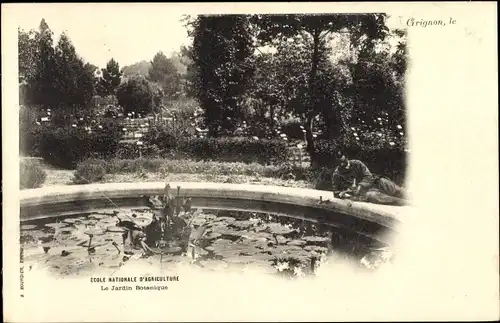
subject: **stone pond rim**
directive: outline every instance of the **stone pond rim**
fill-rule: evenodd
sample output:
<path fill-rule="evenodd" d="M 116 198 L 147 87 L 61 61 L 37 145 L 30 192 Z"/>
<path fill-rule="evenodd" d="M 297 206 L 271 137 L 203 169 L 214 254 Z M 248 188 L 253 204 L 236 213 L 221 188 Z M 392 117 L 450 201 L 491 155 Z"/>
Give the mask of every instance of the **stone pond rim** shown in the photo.
<path fill-rule="evenodd" d="M 294 217 L 299 217 L 320 222 L 342 222 L 348 226 L 358 221 L 375 224 L 391 231 L 396 231 L 396 227 L 409 213 L 410 206 L 390 206 L 359 202 L 354 202 L 333 198 L 331 191 L 264 185 L 197 182 L 169 182 L 171 189 L 171 194 L 175 196 L 177 186 L 181 186 L 180 195 L 192 197 L 193 208 L 220 209 L 243 211 L 280 213 Z M 20 221 L 22 222 L 91 212 L 95 210 L 137 207 L 145 207 L 143 196 L 156 195 L 163 195 L 165 182 L 144 182 L 140 183 L 115 183 L 43 187 L 35 189 L 20 190 Z M 331 200 L 331 204 L 318 204 L 320 197 Z"/>

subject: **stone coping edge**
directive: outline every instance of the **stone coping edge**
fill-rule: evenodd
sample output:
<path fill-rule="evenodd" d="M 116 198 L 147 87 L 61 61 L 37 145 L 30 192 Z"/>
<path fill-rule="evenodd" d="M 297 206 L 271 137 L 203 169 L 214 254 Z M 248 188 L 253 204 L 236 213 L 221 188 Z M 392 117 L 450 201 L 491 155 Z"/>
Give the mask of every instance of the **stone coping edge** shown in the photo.
<path fill-rule="evenodd" d="M 282 203 L 324 209 L 374 222 L 393 229 L 396 224 L 402 222 L 410 206 L 391 206 L 351 201 L 333 198 L 332 192 L 310 189 L 263 185 L 196 182 L 169 182 L 172 194 L 177 194 L 177 186 L 181 187 L 180 194 L 195 198 L 235 199 Z M 119 198 L 124 198 L 132 196 L 151 195 L 162 195 L 166 182 L 143 182 L 139 183 L 117 183 L 51 186 L 34 189 L 20 190 L 20 208 L 33 207 L 37 205 L 49 205 L 77 201 L 82 202 L 86 201 Z M 320 197 L 331 200 L 330 204 L 318 204 Z"/>

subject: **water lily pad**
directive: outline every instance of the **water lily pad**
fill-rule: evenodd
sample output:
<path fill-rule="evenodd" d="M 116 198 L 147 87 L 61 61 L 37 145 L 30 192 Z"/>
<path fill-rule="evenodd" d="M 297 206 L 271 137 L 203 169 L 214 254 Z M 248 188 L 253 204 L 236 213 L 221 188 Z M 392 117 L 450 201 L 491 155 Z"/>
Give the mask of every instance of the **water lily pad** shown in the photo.
<path fill-rule="evenodd" d="M 257 233 L 249 231 L 250 232 L 243 232 L 240 234 L 242 239 L 245 241 L 248 240 L 248 241 L 261 242 L 267 242 L 268 238 L 272 238 L 272 235 L 263 233 Z"/>
<path fill-rule="evenodd" d="M 51 228 L 56 229 L 63 228 L 68 226 L 68 224 L 60 222 L 54 222 L 56 223 L 51 223 L 45 224 L 45 226 Z"/>
<path fill-rule="evenodd" d="M 270 248 L 269 250 L 273 255 L 286 254 L 296 254 L 296 253 L 304 251 L 301 247 L 297 246 L 281 245 L 277 246 L 273 247 L 275 248 Z"/>
<path fill-rule="evenodd" d="M 23 236 L 28 236 L 30 237 L 30 241 L 37 242 L 43 242 L 41 243 L 47 242 L 53 240 L 54 236 L 54 233 L 41 231 L 42 230 L 32 230 L 25 232 L 21 232 L 22 237 Z"/>
<path fill-rule="evenodd" d="M 304 250 L 309 251 L 314 251 L 320 253 L 326 253 L 328 252 L 328 248 L 321 246 L 311 245 L 309 245 L 304 247 Z"/>
<path fill-rule="evenodd" d="M 80 222 L 78 223 L 73 224 L 73 228 L 74 226 L 77 230 L 81 230 L 82 232 L 89 226 L 85 224 Z"/>
<path fill-rule="evenodd" d="M 110 226 L 105 229 L 109 232 L 115 232 L 122 233 L 128 231 L 126 228 L 117 226 Z"/>
<path fill-rule="evenodd" d="M 325 243 L 329 242 L 330 239 L 328 237 L 314 236 L 306 236 L 301 239 L 309 243 Z"/>
<path fill-rule="evenodd" d="M 234 264 L 247 264 L 254 263 L 255 261 L 254 257 L 250 256 L 232 256 L 228 257 L 225 257 L 224 260 L 225 262 L 229 263 L 230 266 Z"/>
<path fill-rule="evenodd" d="M 242 238 L 241 237 L 241 235 L 246 232 L 244 231 L 240 231 L 230 228 L 223 226 L 218 226 L 216 227 L 212 227 L 212 232 L 217 233 L 218 233 L 224 236 L 223 238 L 226 238 L 233 241 L 236 239 Z"/>
<path fill-rule="evenodd" d="M 124 220 L 130 221 L 134 220 L 134 213 L 132 212 L 119 212 L 119 213 L 115 215 L 117 216 L 113 216 L 114 219 L 120 219 L 122 221 L 126 221 Z M 136 216 L 137 218 L 137 215 Z"/>
<path fill-rule="evenodd" d="M 283 234 L 287 234 L 292 232 L 296 230 L 288 226 L 278 223 L 269 223 L 268 222 L 266 231 L 271 233 L 283 235 Z"/>
<path fill-rule="evenodd" d="M 253 230 L 256 232 L 262 232 L 266 231 L 268 227 L 267 224 L 259 224 L 255 226 L 254 226 Z"/>
<path fill-rule="evenodd" d="M 140 217 L 136 218 L 132 221 L 135 222 L 137 225 L 142 226 L 146 226 L 152 222 L 152 218 L 143 217 Z"/>
<path fill-rule="evenodd" d="M 278 244 L 286 244 L 288 241 L 289 240 L 281 235 L 277 235 L 275 240 L 276 240 Z"/>
<path fill-rule="evenodd" d="M 83 225 L 94 226 L 98 223 L 98 221 L 94 219 L 84 219 L 86 220 L 82 220 L 81 222 Z"/>
<path fill-rule="evenodd" d="M 287 242 L 287 245 L 296 246 L 302 246 L 306 244 L 306 241 L 300 240 L 294 240 Z"/>
<path fill-rule="evenodd" d="M 63 223 L 72 224 L 73 224 L 81 221 L 74 218 L 67 218 L 62 221 Z"/>
<path fill-rule="evenodd" d="M 195 218 L 201 218 L 207 221 L 211 221 L 217 219 L 217 216 L 213 214 L 198 214 L 200 215 L 195 215 Z"/>
<path fill-rule="evenodd" d="M 227 239 L 219 239 L 215 241 L 214 241 L 210 247 L 215 247 L 228 246 L 232 244 L 232 241 Z M 207 249 L 208 251 L 208 247 L 204 249 Z"/>
<path fill-rule="evenodd" d="M 235 221 L 231 222 L 229 226 L 232 227 L 236 228 L 240 230 L 246 230 L 254 226 L 255 222 L 250 221 L 246 220 L 248 221 Z"/>
<path fill-rule="evenodd" d="M 69 229 L 71 228 L 65 228 L 60 231 L 61 234 L 66 236 L 68 236 L 64 238 L 66 239 L 70 239 L 73 237 L 69 236 L 70 235 L 75 231 L 77 230 L 73 228 Z"/>
<path fill-rule="evenodd" d="M 237 220 L 233 217 L 223 216 L 218 216 L 212 221 L 216 222 L 220 222 L 233 223 Z"/>
<path fill-rule="evenodd" d="M 37 225 L 25 224 L 26 225 L 21 225 L 21 230 L 33 230 L 37 228 L 38 227 Z"/>
<path fill-rule="evenodd" d="M 109 218 L 109 215 L 97 213 L 94 213 L 88 216 L 89 219 L 100 220 L 104 219 Z"/>
<path fill-rule="evenodd" d="M 103 230 L 99 228 L 91 228 L 93 229 L 89 229 L 84 232 L 85 234 L 91 236 L 89 235 L 97 236 L 102 235 L 104 234 L 104 230 Z"/>
<path fill-rule="evenodd" d="M 210 240 L 216 239 L 222 236 L 222 234 L 221 233 L 210 231 L 212 232 L 206 233 L 203 237 L 203 239 Z"/>
<path fill-rule="evenodd" d="M 117 224 L 118 223 L 117 219 L 111 218 L 107 218 L 109 219 L 104 219 L 97 222 L 96 226 L 103 227 L 112 226 Z"/>
<path fill-rule="evenodd" d="M 207 221 L 205 218 L 199 217 L 197 217 L 192 219 L 191 224 L 195 226 L 199 226 L 203 225 L 208 222 Z"/>

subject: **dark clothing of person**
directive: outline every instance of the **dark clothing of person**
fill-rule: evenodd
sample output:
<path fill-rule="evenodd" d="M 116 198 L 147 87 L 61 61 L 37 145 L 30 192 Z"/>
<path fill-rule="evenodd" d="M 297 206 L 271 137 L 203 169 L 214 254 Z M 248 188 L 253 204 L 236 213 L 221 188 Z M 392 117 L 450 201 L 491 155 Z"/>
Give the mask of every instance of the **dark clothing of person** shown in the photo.
<path fill-rule="evenodd" d="M 358 160 L 350 160 L 348 167 L 337 167 L 334 171 L 332 179 L 333 183 L 333 191 L 339 193 L 353 187 L 354 182 L 355 180 L 356 185 L 359 185 L 364 188 L 368 188 L 374 184 L 374 177 L 371 173 L 367 166 L 362 162 Z"/>
<path fill-rule="evenodd" d="M 337 167 L 333 173 L 332 182 L 334 196 L 338 197 L 340 192 L 352 189 L 355 184 L 360 186 L 359 194 L 356 199 L 360 201 L 366 201 L 379 204 L 404 205 L 405 203 L 404 199 L 406 195 L 404 189 L 386 177 L 372 174 L 366 165 L 362 162 L 358 160 L 350 160 L 348 167 Z"/>

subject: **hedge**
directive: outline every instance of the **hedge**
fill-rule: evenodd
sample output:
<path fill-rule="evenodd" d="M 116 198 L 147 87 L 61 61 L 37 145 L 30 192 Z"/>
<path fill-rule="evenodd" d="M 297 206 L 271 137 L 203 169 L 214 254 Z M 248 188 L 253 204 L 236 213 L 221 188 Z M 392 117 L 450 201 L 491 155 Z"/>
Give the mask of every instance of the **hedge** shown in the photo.
<path fill-rule="evenodd" d="M 283 163 L 288 160 L 289 154 L 286 142 L 278 139 L 256 139 L 244 137 L 199 138 L 189 136 L 185 132 L 167 127 L 154 127 L 149 131 L 144 138 L 145 147 L 144 152 L 148 154 L 147 148 L 152 151 L 148 152 L 163 157 L 177 159 L 193 159 L 199 161 L 203 161 L 240 162 L 246 163 L 275 164 Z M 130 149 L 136 150 L 135 146 Z"/>
<path fill-rule="evenodd" d="M 47 162 L 53 165 L 68 169 L 74 169 L 79 162 L 93 156 L 105 158 L 113 158 L 116 152 L 121 135 L 118 125 L 114 124 L 108 124 L 101 129 L 93 131 L 89 133 L 81 128 L 60 128 L 50 127 L 41 133 L 40 144 L 40 154 Z"/>

